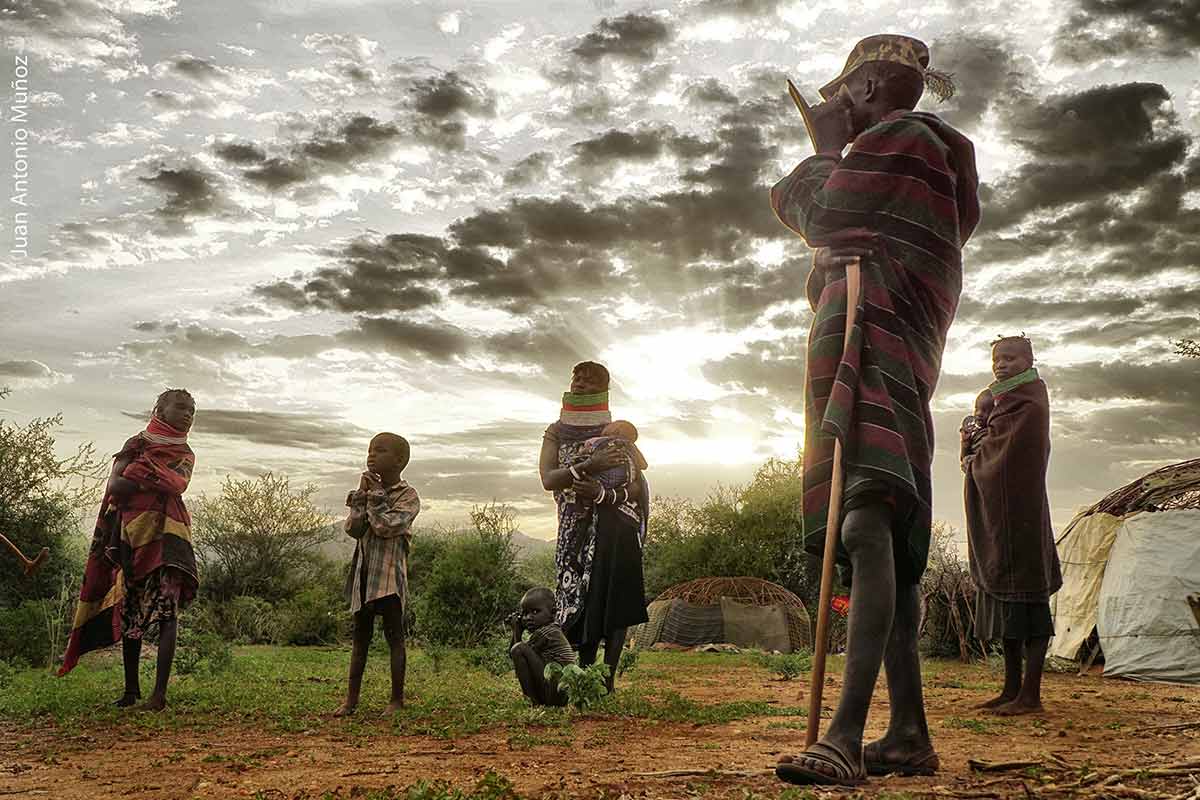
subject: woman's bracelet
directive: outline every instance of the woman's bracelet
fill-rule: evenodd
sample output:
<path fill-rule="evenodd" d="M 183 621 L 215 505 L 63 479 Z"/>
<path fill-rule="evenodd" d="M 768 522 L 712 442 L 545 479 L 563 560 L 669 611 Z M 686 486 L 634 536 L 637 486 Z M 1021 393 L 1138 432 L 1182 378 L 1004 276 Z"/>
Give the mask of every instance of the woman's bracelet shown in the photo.
<path fill-rule="evenodd" d="M 605 496 L 606 493 L 602 486 L 596 498 L 595 504 L 603 504 Z"/>
<path fill-rule="evenodd" d="M 569 465 L 569 471 L 572 476 L 575 480 L 581 480 L 583 479 L 580 473 L 575 465 Z"/>

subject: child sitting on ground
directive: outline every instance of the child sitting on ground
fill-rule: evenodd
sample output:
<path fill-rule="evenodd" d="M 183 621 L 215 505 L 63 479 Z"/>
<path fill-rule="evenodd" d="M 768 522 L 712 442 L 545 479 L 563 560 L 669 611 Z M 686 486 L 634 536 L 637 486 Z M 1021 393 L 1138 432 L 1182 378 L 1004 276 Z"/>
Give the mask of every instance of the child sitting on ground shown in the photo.
<path fill-rule="evenodd" d="M 566 704 L 566 696 L 559 688 L 556 681 L 546 679 L 544 674 L 546 663 L 558 663 L 564 665 L 576 663 L 576 655 L 559 626 L 555 622 L 555 596 L 549 588 L 535 587 L 526 592 L 521 601 L 520 610 L 509 617 L 512 628 L 510 654 L 523 694 L 535 705 L 562 706 Z M 528 640 L 522 640 L 522 632 L 529 632 Z"/>
<path fill-rule="evenodd" d="M 580 457 L 576 463 L 582 463 L 595 453 L 610 447 L 618 449 L 625 457 L 622 463 L 591 476 L 603 487 L 606 496 L 611 495 L 611 499 L 607 498 L 597 499 L 612 502 L 627 503 L 629 498 L 627 486 L 636 479 L 640 471 L 647 469 L 648 465 L 642 453 L 635 443 L 638 437 L 638 431 L 631 422 L 624 420 L 616 420 L 605 426 L 599 436 L 590 438 L 585 441 Z"/>
<path fill-rule="evenodd" d="M 965 458 L 967 531 L 971 574 L 977 588 L 975 615 L 976 634 L 982 641 L 1002 639 L 1005 664 L 1005 683 L 999 696 L 979 706 L 1005 716 L 1042 712 L 1041 681 L 1048 643 L 1054 629 L 1048 600 L 1063 584 L 1054 540 L 1045 481 L 1050 453 L 1050 414 L 1047 388 L 1035 368 L 1031 341 L 1021 336 L 1001 338 L 992 344 L 993 381 L 987 392 L 993 403 L 985 426 Z"/>
<path fill-rule="evenodd" d="M 390 649 L 391 695 L 387 713 L 392 713 L 403 707 L 406 658 L 404 635 L 404 613 L 407 601 L 407 558 L 410 548 L 412 523 L 421 508 L 417 492 L 400 477 L 410 458 L 410 446 L 403 437 L 387 432 L 374 436 L 369 445 L 366 471 L 362 473 L 358 489 L 347 494 L 346 505 L 351 509 L 344 523 L 345 533 L 357 540 L 351 570 L 345 585 L 354 619 L 352 652 L 347 697 L 334 716 L 353 714 L 358 703 L 368 649 L 374 634 L 374 618 L 382 616 L 385 636 Z"/>

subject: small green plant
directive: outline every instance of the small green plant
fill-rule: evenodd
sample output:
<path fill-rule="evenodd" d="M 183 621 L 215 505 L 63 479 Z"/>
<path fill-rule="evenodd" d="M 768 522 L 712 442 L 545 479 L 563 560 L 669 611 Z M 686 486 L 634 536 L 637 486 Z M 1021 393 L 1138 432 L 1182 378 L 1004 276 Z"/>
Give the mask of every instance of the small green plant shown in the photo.
<path fill-rule="evenodd" d="M 557 680 L 559 688 L 566 694 L 568 702 L 577 709 L 582 710 L 597 703 L 608 693 L 607 680 L 609 673 L 609 666 L 601 662 L 597 662 L 584 669 L 575 664 L 562 665 L 557 663 L 546 664 L 544 675 L 547 680 Z"/>
<path fill-rule="evenodd" d="M 946 722 L 947 726 L 971 731 L 975 733 L 984 734 L 988 734 L 993 733 L 993 725 L 990 721 L 972 718 L 950 717 Z"/>
<path fill-rule="evenodd" d="M 636 668 L 638 661 L 638 651 L 635 649 L 627 649 L 622 652 L 618 665 L 617 675 L 622 676 L 628 671 Z"/>
<path fill-rule="evenodd" d="M 803 675 L 811 669 L 811 654 L 806 651 L 798 651 L 787 654 L 779 654 L 761 653 L 756 656 L 757 663 L 777 676 L 779 680 L 788 681 L 793 680 Z"/>
<path fill-rule="evenodd" d="M 513 664 L 509 652 L 508 637 L 496 637 L 482 645 L 463 650 L 463 658 L 469 666 L 476 667 L 496 676 L 504 675 L 513 671 Z"/>

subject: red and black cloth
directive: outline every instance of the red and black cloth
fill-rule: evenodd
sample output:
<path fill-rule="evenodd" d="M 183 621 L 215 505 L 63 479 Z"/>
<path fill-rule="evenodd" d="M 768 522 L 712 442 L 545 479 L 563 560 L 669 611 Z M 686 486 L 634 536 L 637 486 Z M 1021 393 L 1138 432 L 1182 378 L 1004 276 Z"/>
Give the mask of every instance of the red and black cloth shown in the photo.
<path fill-rule="evenodd" d="M 843 442 L 847 471 L 865 486 L 885 488 L 896 509 L 892 522 L 899 580 L 917 583 L 927 563 L 932 521 L 931 467 L 934 441 L 930 401 L 938 378 L 948 330 L 955 314 L 962 286 L 962 248 L 979 221 L 978 183 L 973 146 L 967 138 L 932 114 L 897 111 L 857 137 L 845 158 L 818 155 L 807 159 L 771 189 L 771 203 L 779 219 L 814 247 L 844 244 L 870 247 L 874 254 L 862 260 L 863 290 L 848 347 L 842 352 L 848 302 L 845 275 L 812 271 L 806 291 L 815 315 L 808 342 L 805 402 L 805 436 L 802 515 L 807 550 L 817 555 L 823 552 L 835 437 Z M 839 563 L 848 568 L 848 557 L 839 544 Z"/>
<path fill-rule="evenodd" d="M 106 492 L 98 516 L 64 662 L 58 674 L 63 675 L 73 669 L 82 654 L 117 643 L 134 617 L 139 618 L 143 610 L 124 608 L 131 597 L 142 607 L 146 588 L 156 595 L 169 590 L 172 604 L 184 608 L 196 596 L 198 581 L 195 557 L 191 541 L 190 518 L 182 498 L 192 475 L 195 459 L 185 435 L 154 416 L 144 431 L 128 441 L 114 459 L 132 459 L 121 475 L 143 487 L 122 500 Z M 159 597 L 149 598 L 156 604 Z"/>

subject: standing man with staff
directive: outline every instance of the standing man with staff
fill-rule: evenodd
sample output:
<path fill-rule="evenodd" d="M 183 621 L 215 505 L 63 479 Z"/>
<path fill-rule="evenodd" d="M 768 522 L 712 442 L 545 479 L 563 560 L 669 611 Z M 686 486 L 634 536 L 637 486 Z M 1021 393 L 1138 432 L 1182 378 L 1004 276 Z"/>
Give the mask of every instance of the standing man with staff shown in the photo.
<path fill-rule="evenodd" d="M 939 766 L 925 719 L 917 644 L 919 613 L 918 585 L 927 562 L 932 520 L 931 466 L 934 444 L 930 403 L 962 285 L 962 247 L 979 221 L 978 181 L 971 141 L 935 115 L 913 111 L 927 86 L 943 100 L 954 91 L 948 75 L 929 69 L 928 46 L 907 36 L 873 35 L 857 43 L 840 75 L 819 90 L 825 102 L 810 109 L 798 99 L 816 152 L 771 189 L 771 204 L 780 220 L 816 249 L 806 292 L 816 316 L 808 339 L 802 516 L 807 551 L 823 554 L 831 502 L 831 485 L 842 486 L 840 514 L 834 513 L 836 557 L 851 588 L 847 656 L 841 697 L 826 734 L 800 754 L 781 758 L 776 773 L 790 783 L 857 785 L 869 774 L 932 774 Z M 891 716 L 885 737 L 864 747 L 862 737 L 880 665 L 886 666 Z M 859 265 L 862 285 L 848 290 L 846 269 Z M 833 481 L 835 441 L 841 453 L 842 478 Z"/>

